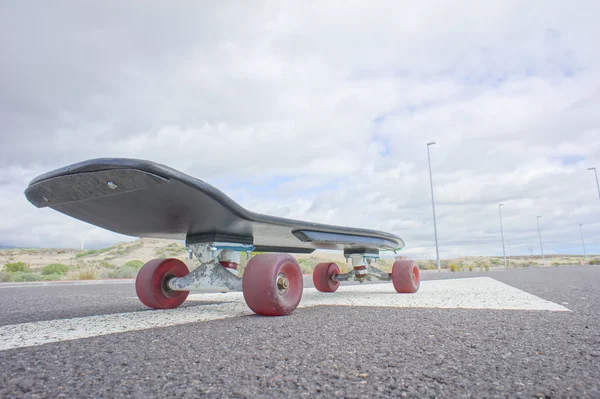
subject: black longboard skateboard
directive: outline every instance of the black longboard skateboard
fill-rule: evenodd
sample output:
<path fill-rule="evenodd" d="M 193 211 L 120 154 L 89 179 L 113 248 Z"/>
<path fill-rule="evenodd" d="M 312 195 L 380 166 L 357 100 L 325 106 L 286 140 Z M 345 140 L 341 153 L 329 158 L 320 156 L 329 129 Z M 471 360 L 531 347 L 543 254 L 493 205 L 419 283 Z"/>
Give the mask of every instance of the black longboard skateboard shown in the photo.
<path fill-rule="evenodd" d="M 185 240 L 186 246 L 200 260 L 200 266 L 192 271 L 179 259 L 156 259 L 144 264 L 136 278 L 136 291 L 142 303 L 156 309 L 176 308 L 184 302 L 190 291 L 211 292 L 242 291 L 246 303 L 255 313 L 265 315 L 285 315 L 291 313 L 300 302 L 303 289 L 302 273 L 296 259 L 286 253 L 310 253 L 317 249 L 342 250 L 354 267 L 347 273 L 341 273 L 336 263 L 319 263 L 313 273 L 314 286 L 321 292 L 335 292 L 341 281 L 353 279 L 361 282 L 372 279 L 391 280 L 398 293 L 415 293 L 419 287 L 419 269 L 413 261 L 395 261 L 391 273 L 383 272 L 370 264 L 382 250 L 400 250 L 405 244 L 399 236 L 379 231 L 320 224 L 255 213 L 245 209 L 213 186 L 166 166 L 144 160 L 113 158 L 103 158 L 81 162 L 39 176 L 31 181 L 25 192 L 27 199 L 38 208 L 49 207 L 64 214 L 111 231 L 130 236 Z M 236 273 L 241 252 L 267 252 L 250 258 L 241 279 Z"/>

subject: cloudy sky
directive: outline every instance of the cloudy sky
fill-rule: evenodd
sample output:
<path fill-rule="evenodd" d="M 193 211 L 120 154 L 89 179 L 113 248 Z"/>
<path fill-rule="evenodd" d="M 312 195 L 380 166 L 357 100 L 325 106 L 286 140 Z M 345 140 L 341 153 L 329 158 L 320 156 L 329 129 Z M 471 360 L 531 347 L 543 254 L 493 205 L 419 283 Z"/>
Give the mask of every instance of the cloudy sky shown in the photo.
<path fill-rule="evenodd" d="M 435 141 L 431 154 L 441 257 L 502 254 L 498 208 L 502 201 L 507 254 L 529 254 L 528 244 L 539 254 L 536 218 L 539 214 L 545 253 L 582 253 L 579 223 L 583 223 L 588 253 L 600 253 L 600 200 L 591 166 L 600 167 L 600 31 L 600 2 L 579 0 L 576 8 L 564 1 L 505 1 L 490 2 L 396 1 L 235 2 L 183 1 L 24 2 L 1 2 L 0 19 L 0 244 L 20 246 L 79 247 L 83 237 L 88 247 L 100 247 L 131 238 L 111 233 L 47 209 L 36 209 L 22 194 L 32 177 L 56 168 L 95 157 L 131 157 L 161 162 L 213 184 L 252 211 L 319 222 L 385 230 L 404 237 L 407 254 L 416 258 L 435 257 L 426 142 Z"/>

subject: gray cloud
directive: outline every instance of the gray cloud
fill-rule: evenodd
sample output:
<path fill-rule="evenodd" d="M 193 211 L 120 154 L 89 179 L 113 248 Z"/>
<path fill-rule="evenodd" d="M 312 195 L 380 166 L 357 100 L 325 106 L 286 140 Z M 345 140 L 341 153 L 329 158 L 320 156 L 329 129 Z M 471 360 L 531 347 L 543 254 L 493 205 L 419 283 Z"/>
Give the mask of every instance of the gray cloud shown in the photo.
<path fill-rule="evenodd" d="M 156 160 L 216 184 L 251 210 L 316 221 L 383 229 L 403 235 L 413 255 L 434 254 L 425 142 L 435 140 L 432 154 L 441 254 L 500 253 L 497 203 L 503 202 L 509 253 L 526 253 L 528 244 L 537 244 L 535 216 L 541 213 L 547 252 L 579 251 L 579 223 L 584 223 L 590 251 L 600 252 L 600 207 L 591 173 L 584 170 L 600 160 L 600 73 L 600 59 L 590 38 L 600 36 L 594 17 L 600 9 L 594 1 L 576 9 L 561 2 L 518 2 L 421 5 L 383 2 L 367 7 L 363 3 L 329 2 L 311 6 L 300 3 L 178 2 L 146 2 L 144 6 L 120 2 L 86 3 L 54 2 L 52 6 L 23 1 L 4 5 L 0 15 L 0 69 L 0 242 L 17 245 L 77 246 L 82 237 L 98 246 L 123 238 L 47 210 L 37 210 L 25 200 L 22 192 L 31 178 L 50 169 L 93 157 L 122 156 Z M 261 186 L 261 181 L 284 176 L 281 183 Z"/>

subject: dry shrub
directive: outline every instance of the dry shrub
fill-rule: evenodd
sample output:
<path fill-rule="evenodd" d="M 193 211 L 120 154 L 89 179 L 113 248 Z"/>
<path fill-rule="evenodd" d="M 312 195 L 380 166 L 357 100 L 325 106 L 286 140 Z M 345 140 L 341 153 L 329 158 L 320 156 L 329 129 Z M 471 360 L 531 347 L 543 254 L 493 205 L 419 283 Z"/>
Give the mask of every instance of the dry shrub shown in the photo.
<path fill-rule="evenodd" d="M 73 280 L 92 280 L 99 279 L 101 274 L 100 270 L 92 266 L 86 266 L 79 269 L 71 271 L 67 274 L 67 278 Z"/>

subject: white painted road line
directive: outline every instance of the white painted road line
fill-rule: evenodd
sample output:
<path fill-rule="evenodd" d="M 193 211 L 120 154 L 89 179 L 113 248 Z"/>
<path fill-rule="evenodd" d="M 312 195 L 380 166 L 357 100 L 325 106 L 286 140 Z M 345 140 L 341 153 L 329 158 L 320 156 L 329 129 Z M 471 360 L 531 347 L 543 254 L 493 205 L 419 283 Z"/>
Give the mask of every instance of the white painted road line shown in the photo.
<path fill-rule="evenodd" d="M 418 294 L 400 295 L 395 292 L 391 284 L 378 284 L 343 286 L 334 294 L 319 293 L 313 288 L 305 289 L 299 308 L 318 306 L 366 306 L 370 307 L 494 309 L 556 311 L 570 311 L 566 308 L 487 277 L 429 281 L 422 282 Z M 224 302 L 219 304 L 189 307 L 171 310 L 153 310 L 55 320 L 9 325 L 0 327 L 0 351 L 10 349 L 34 346 L 55 342 L 85 338 L 111 334 L 235 317 L 252 314 L 245 304 L 242 293 L 196 294 L 188 296 L 188 301 Z"/>
<path fill-rule="evenodd" d="M 346 306 L 427 308 L 521 310 L 570 311 L 565 307 L 538 297 L 488 277 L 479 277 L 475 278 L 453 279 L 421 282 L 421 286 L 417 294 L 397 294 L 392 284 L 371 284 L 342 286 L 334 293 L 321 293 L 313 288 L 305 289 L 299 308 L 317 306 Z M 194 294 L 188 296 L 188 301 L 234 301 L 245 306 L 242 293 Z"/>
<path fill-rule="evenodd" d="M 168 310 L 153 310 L 63 319 L 9 325 L 0 327 L 0 351 L 9 349 L 41 345 L 47 343 L 78 339 L 125 332 L 142 330 L 160 327 L 166 327 L 197 322 L 228 318 L 248 314 L 247 308 L 242 311 L 237 303 L 225 303 L 225 304 L 191 307 Z"/>

